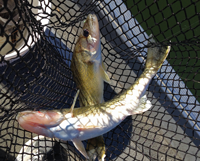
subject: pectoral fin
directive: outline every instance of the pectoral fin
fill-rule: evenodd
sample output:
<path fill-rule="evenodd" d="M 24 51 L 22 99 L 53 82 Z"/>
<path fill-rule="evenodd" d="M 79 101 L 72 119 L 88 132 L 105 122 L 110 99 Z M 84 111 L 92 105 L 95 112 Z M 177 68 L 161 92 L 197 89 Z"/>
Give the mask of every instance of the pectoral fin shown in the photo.
<path fill-rule="evenodd" d="M 82 142 L 79 138 L 74 138 L 76 139 L 72 139 L 72 141 L 74 145 L 77 149 L 78 151 L 79 149 L 79 151 L 85 158 L 89 159 L 89 157 Z"/>
<path fill-rule="evenodd" d="M 102 65 L 100 67 L 100 72 L 102 77 L 104 81 L 110 84 L 110 79 L 106 71 L 106 68 L 103 62 L 102 61 Z"/>

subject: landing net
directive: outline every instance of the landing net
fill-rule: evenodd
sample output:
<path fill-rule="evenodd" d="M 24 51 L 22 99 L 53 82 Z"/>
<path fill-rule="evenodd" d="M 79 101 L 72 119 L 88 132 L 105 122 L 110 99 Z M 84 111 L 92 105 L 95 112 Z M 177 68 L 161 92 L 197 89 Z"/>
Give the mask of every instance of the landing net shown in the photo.
<path fill-rule="evenodd" d="M 0 0 L 0 102 L 0 160 L 7 160 L 12 161 L 16 159 L 20 160 L 30 158 L 37 160 L 84 160 L 83 156 L 77 151 L 71 142 L 65 142 L 61 140 L 42 137 L 22 129 L 16 120 L 17 113 L 26 110 L 57 109 L 70 108 L 77 89 L 70 68 L 73 50 L 85 18 L 90 13 L 95 13 L 99 20 L 101 36 L 101 43 L 103 60 L 111 80 L 111 84 L 105 83 L 104 96 L 106 101 L 112 98 L 123 90 L 128 88 L 139 76 L 143 71 L 146 58 L 147 44 L 151 33 L 154 39 L 164 45 L 171 45 L 171 52 L 161 68 L 151 82 L 146 94 L 153 105 L 151 109 L 144 113 L 128 117 L 117 127 L 104 135 L 106 146 L 106 160 L 146 160 L 171 160 L 200 160 L 199 148 L 200 142 L 200 123 L 199 114 L 200 88 L 199 84 L 200 56 L 200 28 L 199 23 L 200 1 L 159 1 L 139 0 L 135 1 L 109 0 L 102 1 L 68 0 Z"/>

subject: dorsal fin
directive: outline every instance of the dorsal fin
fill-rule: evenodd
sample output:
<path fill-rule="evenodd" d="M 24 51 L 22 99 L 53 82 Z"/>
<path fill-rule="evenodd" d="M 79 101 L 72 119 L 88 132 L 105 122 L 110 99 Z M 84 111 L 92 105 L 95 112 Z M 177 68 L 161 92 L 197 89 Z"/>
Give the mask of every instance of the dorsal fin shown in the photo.
<path fill-rule="evenodd" d="M 72 105 L 69 112 L 70 112 L 73 117 L 73 112 L 75 104 L 79 94 L 80 90 L 78 89 L 73 101 Z"/>

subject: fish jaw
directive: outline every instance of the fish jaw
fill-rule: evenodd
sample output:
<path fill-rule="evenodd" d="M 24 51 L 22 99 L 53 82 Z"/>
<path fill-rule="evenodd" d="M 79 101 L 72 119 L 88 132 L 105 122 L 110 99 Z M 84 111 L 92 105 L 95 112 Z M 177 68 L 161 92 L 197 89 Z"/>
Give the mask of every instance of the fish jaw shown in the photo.
<path fill-rule="evenodd" d="M 84 25 L 77 41 L 76 46 L 75 44 L 74 54 L 76 54 L 77 59 L 82 62 L 87 63 L 95 61 L 101 62 L 101 56 L 100 35 L 98 20 L 98 19 L 95 14 L 89 14 L 87 18 L 84 23 Z M 88 34 L 85 34 L 86 33 Z"/>
<path fill-rule="evenodd" d="M 99 25 L 97 16 L 94 14 L 90 14 L 88 15 L 83 27 L 83 31 L 85 31 L 89 32 L 89 34 L 87 38 L 86 36 L 87 44 L 87 49 L 92 53 L 98 50 L 100 41 L 100 38 Z"/>
<path fill-rule="evenodd" d="M 46 136 L 52 138 L 54 137 L 54 134 L 46 127 L 56 126 L 61 123 L 63 119 L 63 115 L 59 112 L 51 111 L 22 111 L 24 112 L 20 112 L 17 116 L 17 118 L 16 118 L 22 128 L 26 130 L 37 134 L 40 135 Z"/>

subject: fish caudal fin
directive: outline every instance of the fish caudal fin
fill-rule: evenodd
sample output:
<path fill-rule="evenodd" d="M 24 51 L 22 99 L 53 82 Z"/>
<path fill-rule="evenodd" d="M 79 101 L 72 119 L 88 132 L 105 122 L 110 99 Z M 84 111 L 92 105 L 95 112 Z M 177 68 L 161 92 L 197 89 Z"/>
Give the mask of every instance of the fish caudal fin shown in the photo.
<path fill-rule="evenodd" d="M 168 55 L 169 52 L 171 48 L 171 46 L 164 46 L 160 44 L 155 42 L 155 41 L 152 37 L 152 35 L 149 36 L 151 37 L 148 44 L 148 45 L 153 44 L 153 46 L 148 48 L 147 55 L 146 65 L 145 67 L 146 69 L 150 69 L 156 72 L 158 71 L 158 70 L 162 65 L 164 61 Z"/>
<path fill-rule="evenodd" d="M 106 152 L 105 144 L 103 136 L 102 135 L 94 138 L 89 139 L 87 145 L 86 149 L 88 154 L 90 158 L 89 161 L 92 161 L 96 159 L 97 157 L 98 159 L 98 161 L 104 161 L 105 156 Z"/>
<path fill-rule="evenodd" d="M 146 111 L 151 108 L 152 105 L 150 101 L 148 100 L 147 99 L 146 95 L 142 96 L 144 97 L 141 97 L 138 107 L 134 110 L 132 114 L 137 114 L 142 113 Z"/>

